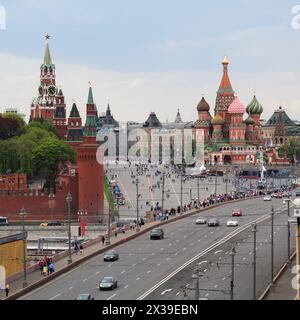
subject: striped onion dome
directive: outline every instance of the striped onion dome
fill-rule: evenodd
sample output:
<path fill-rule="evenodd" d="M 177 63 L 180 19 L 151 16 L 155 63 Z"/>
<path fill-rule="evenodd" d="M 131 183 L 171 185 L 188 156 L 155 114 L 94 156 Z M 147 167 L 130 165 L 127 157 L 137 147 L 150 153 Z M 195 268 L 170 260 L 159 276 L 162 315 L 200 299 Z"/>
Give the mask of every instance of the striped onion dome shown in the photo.
<path fill-rule="evenodd" d="M 256 97 L 256 95 L 255 94 L 252 100 L 249 105 L 248 105 L 246 110 L 248 114 L 252 115 L 255 114 L 262 114 L 263 112 L 263 108 L 261 104 L 259 102 Z"/>

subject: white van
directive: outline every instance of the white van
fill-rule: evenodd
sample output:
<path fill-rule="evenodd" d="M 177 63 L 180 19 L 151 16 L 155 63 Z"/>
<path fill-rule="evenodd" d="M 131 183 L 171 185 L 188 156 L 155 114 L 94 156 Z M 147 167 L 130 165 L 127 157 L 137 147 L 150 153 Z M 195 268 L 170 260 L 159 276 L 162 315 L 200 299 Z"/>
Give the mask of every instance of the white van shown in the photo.
<path fill-rule="evenodd" d="M 9 222 L 7 218 L 5 217 L 1 217 L 0 215 L 0 226 L 8 226 L 9 224 Z"/>

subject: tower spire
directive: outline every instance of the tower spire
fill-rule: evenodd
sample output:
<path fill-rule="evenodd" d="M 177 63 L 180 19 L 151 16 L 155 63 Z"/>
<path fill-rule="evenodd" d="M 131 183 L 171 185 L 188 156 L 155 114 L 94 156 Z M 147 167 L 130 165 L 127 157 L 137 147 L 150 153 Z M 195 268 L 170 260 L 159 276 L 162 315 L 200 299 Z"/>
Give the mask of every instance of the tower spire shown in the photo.
<path fill-rule="evenodd" d="M 90 104 L 94 104 L 93 94 L 92 89 L 91 83 L 89 80 L 89 87 L 88 102 L 86 103 Z"/>
<path fill-rule="evenodd" d="M 44 58 L 44 65 L 52 65 L 52 61 L 49 47 L 49 40 L 51 36 L 47 33 L 45 36 L 46 42 L 46 46 Z"/>
<path fill-rule="evenodd" d="M 226 55 L 225 56 L 222 62 L 223 66 L 223 74 L 221 82 L 218 93 L 234 93 L 229 77 L 228 73 L 228 69 L 229 61 Z"/>

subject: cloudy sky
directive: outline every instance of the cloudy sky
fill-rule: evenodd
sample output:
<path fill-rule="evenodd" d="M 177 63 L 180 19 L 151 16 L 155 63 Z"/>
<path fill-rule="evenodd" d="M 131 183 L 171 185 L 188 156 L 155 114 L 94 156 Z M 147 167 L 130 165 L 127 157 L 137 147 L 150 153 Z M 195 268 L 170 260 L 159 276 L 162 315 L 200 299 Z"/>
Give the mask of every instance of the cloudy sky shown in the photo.
<path fill-rule="evenodd" d="M 94 96 L 100 113 L 105 111 L 108 101 L 117 120 L 145 121 L 150 111 L 155 111 L 161 121 L 173 121 L 179 107 L 183 118 L 188 121 L 197 119 L 196 106 L 203 93 L 213 109 L 217 90 L 221 79 L 223 55 L 227 54 L 230 61 L 230 78 L 236 92 L 245 106 L 249 103 L 255 91 L 265 110 L 263 117 L 268 119 L 274 109 L 282 104 L 292 119 L 300 119 L 300 29 L 292 29 L 292 21 L 295 16 L 292 12 L 293 7 L 300 4 L 300 0 L 229 0 L 225 1 L 187 0 L 88 0 L 0 0 L 6 11 L 6 30 L 0 30 L 0 111 L 8 107 L 16 107 L 28 115 L 32 98 L 36 96 L 39 82 L 39 69 L 43 59 L 45 44 L 44 36 L 46 32 L 52 36 L 50 42 L 51 54 L 57 69 L 57 83 L 62 86 L 69 109 L 74 98 L 84 115 L 89 80 L 93 82 Z"/>

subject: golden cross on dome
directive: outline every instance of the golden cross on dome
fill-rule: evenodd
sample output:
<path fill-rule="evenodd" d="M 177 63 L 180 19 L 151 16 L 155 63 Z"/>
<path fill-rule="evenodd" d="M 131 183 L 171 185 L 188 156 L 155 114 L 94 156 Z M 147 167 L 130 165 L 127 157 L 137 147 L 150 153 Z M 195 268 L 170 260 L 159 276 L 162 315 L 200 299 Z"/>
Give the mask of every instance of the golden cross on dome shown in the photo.
<path fill-rule="evenodd" d="M 91 86 L 92 86 L 92 82 L 90 81 L 87 83 Z"/>
<path fill-rule="evenodd" d="M 51 37 L 47 32 L 45 36 L 47 43 Z"/>

